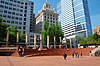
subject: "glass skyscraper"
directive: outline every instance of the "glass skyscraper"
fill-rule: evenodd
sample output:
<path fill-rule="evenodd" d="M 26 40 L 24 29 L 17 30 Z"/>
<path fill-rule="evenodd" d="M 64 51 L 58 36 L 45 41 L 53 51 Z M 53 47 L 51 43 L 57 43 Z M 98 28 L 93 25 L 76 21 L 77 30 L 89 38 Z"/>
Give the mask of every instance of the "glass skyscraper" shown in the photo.
<path fill-rule="evenodd" d="M 57 11 L 60 15 L 59 16 L 59 20 L 61 23 L 62 29 L 64 33 L 64 37 L 65 35 L 66 37 L 71 39 L 72 37 L 72 39 L 76 37 L 77 36 L 81 36 L 85 37 L 92 34 L 92 30 L 90 18 L 89 13 L 88 4 L 87 0 L 61 0 L 57 5 Z M 73 41 L 72 43 L 74 43 Z"/>

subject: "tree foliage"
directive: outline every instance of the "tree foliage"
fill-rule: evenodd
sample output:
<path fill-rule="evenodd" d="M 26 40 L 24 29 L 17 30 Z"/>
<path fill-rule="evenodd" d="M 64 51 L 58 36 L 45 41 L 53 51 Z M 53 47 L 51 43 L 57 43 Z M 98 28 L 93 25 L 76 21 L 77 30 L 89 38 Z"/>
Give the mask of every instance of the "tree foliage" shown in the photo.
<path fill-rule="evenodd" d="M 1 17 L 0 19 L 0 41 L 3 41 L 1 42 L 6 41 L 6 32 L 7 34 L 6 28 L 9 26 L 3 23 L 3 19 Z"/>
<path fill-rule="evenodd" d="M 19 33 L 19 42 L 25 42 L 25 37 L 23 33 L 16 28 L 18 27 L 12 26 L 11 26 L 7 28 L 7 32 L 9 33 L 9 42 L 12 43 L 16 43 L 17 33 L 18 31 Z"/>
<path fill-rule="evenodd" d="M 47 34 L 47 31 L 49 26 L 48 19 L 46 19 L 46 21 L 44 23 L 44 28 L 42 34 L 43 44 L 47 43 L 47 36 L 46 38 Z"/>
<path fill-rule="evenodd" d="M 54 42 L 54 35 L 56 38 L 56 42 L 59 43 L 60 42 L 59 37 L 61 36 L 63 39 L 64 33 L 62 32 L 61 25 L 58 24 L 58 22 L 54 23 L 52 21 L 52 25 L 51 23 L 50 25 L 47 18 L 46 21 L 44 23 L 44 28 L 42 34 L 43 41 L 46 45 L 47 41 L 47 34 L 49 36 L 49 40 L 50 42 Z"/>
<path fill-rule="evenodd" d="M 79 37 L 77 38 L 79 42 L 80 45 L 89 44 L 100 44 L 100 36 L 97 34 L 93 34 L 87 37 Z"/>

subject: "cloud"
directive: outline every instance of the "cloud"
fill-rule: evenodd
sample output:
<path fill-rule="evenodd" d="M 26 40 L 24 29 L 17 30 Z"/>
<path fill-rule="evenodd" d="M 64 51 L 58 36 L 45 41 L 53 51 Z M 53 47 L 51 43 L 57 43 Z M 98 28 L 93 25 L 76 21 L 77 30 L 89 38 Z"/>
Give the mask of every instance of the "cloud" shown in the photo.
<path fill-rule="evenodd" d="M 100 25 L 100 14 L 92 16 L 91 17 L 92 29 L 96 28 L 96 26 Z"/>

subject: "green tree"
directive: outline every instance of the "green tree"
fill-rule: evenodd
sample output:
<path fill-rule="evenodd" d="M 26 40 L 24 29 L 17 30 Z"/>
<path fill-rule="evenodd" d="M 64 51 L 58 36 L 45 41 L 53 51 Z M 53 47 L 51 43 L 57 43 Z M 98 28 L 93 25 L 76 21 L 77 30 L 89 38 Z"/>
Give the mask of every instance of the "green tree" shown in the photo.
<path fill-rule="evenodd" d="M 47 42 L 47 31 L 49 26 L 48 19 L 46 19 L 46 21 L 44 23 L 44 28 L 42 34 L 43 44 L 46 44 Z"/>
<path fill-rule="evenodd" d="M 56 33 L 55 31 L 56 40 L 59 44 L 60 40 L 59 37 L 62 37 L 63 40 L 64 34 L 61 28 L 61 24 L 58 24 L 58 22 L 56 22 L 55 29 Z"/>
<path fill-rule="evenodd" d="M 49 24 L 48 19 L 47 19 L 44 24 L 44 28 L 42 34 L 43 42 L 47 43 L 47 34 L 49 36 L 50 42 L 53 42 L 54 40 L 54 35 L 56 38 L 56 42 L 59 42 L 59 37 L 61 36 L 63 39 L 64 35 L 63 37 L 64 33 L 62 31 L 61 27 L 58 23 L 57 21 L 56 24 L 52 22 L 52 24 Z"/>
<path fill-rule="evenodd" d="M 88 42 L 86 43 L 91 44 L 95 44 L 96 41 L 95 41 L 93 37 L 94 37 L 94 34 L 93 34 L 89 36 L 88 37 Z"/>
<path fill-rule="evenodd" d="M 12 43 L 16 43 L 17 32 L 19 32 L 19 42 L 25 42 L 25 37 L 23 33 L 21 31 L 17 30 L 17 27 L 13 26 L 11 26 L 7 28 L 7 32 L 9 33 L 9 42 Z"/>
<path fill-rule="evenodd" d="M 0 41 L 6 41 L 6 32 L 7 34 L 6 28 L 9 26 L 5 24 L 2 22 L 4 21 L 1 17 L 0 19 Z"/>
<path fill-rule="evenodd" d="M 100 36 L 97 34 L 93 34 L 87 37 L 78 37 L 78 40 L 80 45 L 89 44 L 100 44 Z"/>
<path fill-rule="evenodd" d="M 80 45 L 82 45 L 87 44 L 87 38 L 85 37 L 77 37 L 77 39 Z"/>

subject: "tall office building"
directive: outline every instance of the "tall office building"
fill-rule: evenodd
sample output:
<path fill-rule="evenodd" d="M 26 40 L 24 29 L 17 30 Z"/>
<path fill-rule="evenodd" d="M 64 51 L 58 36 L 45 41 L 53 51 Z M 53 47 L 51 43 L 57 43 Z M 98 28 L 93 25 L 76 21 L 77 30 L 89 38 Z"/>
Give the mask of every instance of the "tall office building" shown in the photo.
<path fill-rule="evenodd" d="M 85 37 L 92 34 L 92 31 L 90 18 L 89 13 L 88 4 L 87 0 L 61 0 L 57 5 L 57 11 L 60 15 L 59 16 L 59 20 L 61 23 L 62 29 L 64 32 L 64 37 L 65 35 L 68 39 L 72 39 L 74 41 L 71 43 L 75 44 L 75 39 L 73 39 L 77 37 L 75 36 L 81 36 Z"/>
<path fill-rule="evenodd" d="M 28 33 L 28 39 L 29 37 L 28 41 L 30 43 L 28 44 L 33 43 L 33 37 L 34 35 L 33 34 L 35 30 L 34 31 L 35 27 L 35 22 L 36 24 L 35 19 L 35 14 L 33 14 L 34 3 L 28 0 L 0 0 L 0 18 L 1 16 L 4 20 L 4 23 L 12 26 L 15 26 L 21 31 L 25 34 Z"/>
<path fill-rule="evenodd" d="M 58 19 L 58 15 L 55 11 L 55 10 L 51 8 L 49 3 L 46 1 L 43 5 L 41 10 L 38 12 L 38 16 L 36 18 L 36 24 L 37 28 L 36 29 L 37 33 L 41 33 L 43 31 L 44 23 L 45 20 L 48 19 L 49 24 L 53 23 L 51 22 L 56 23 Z"/>

